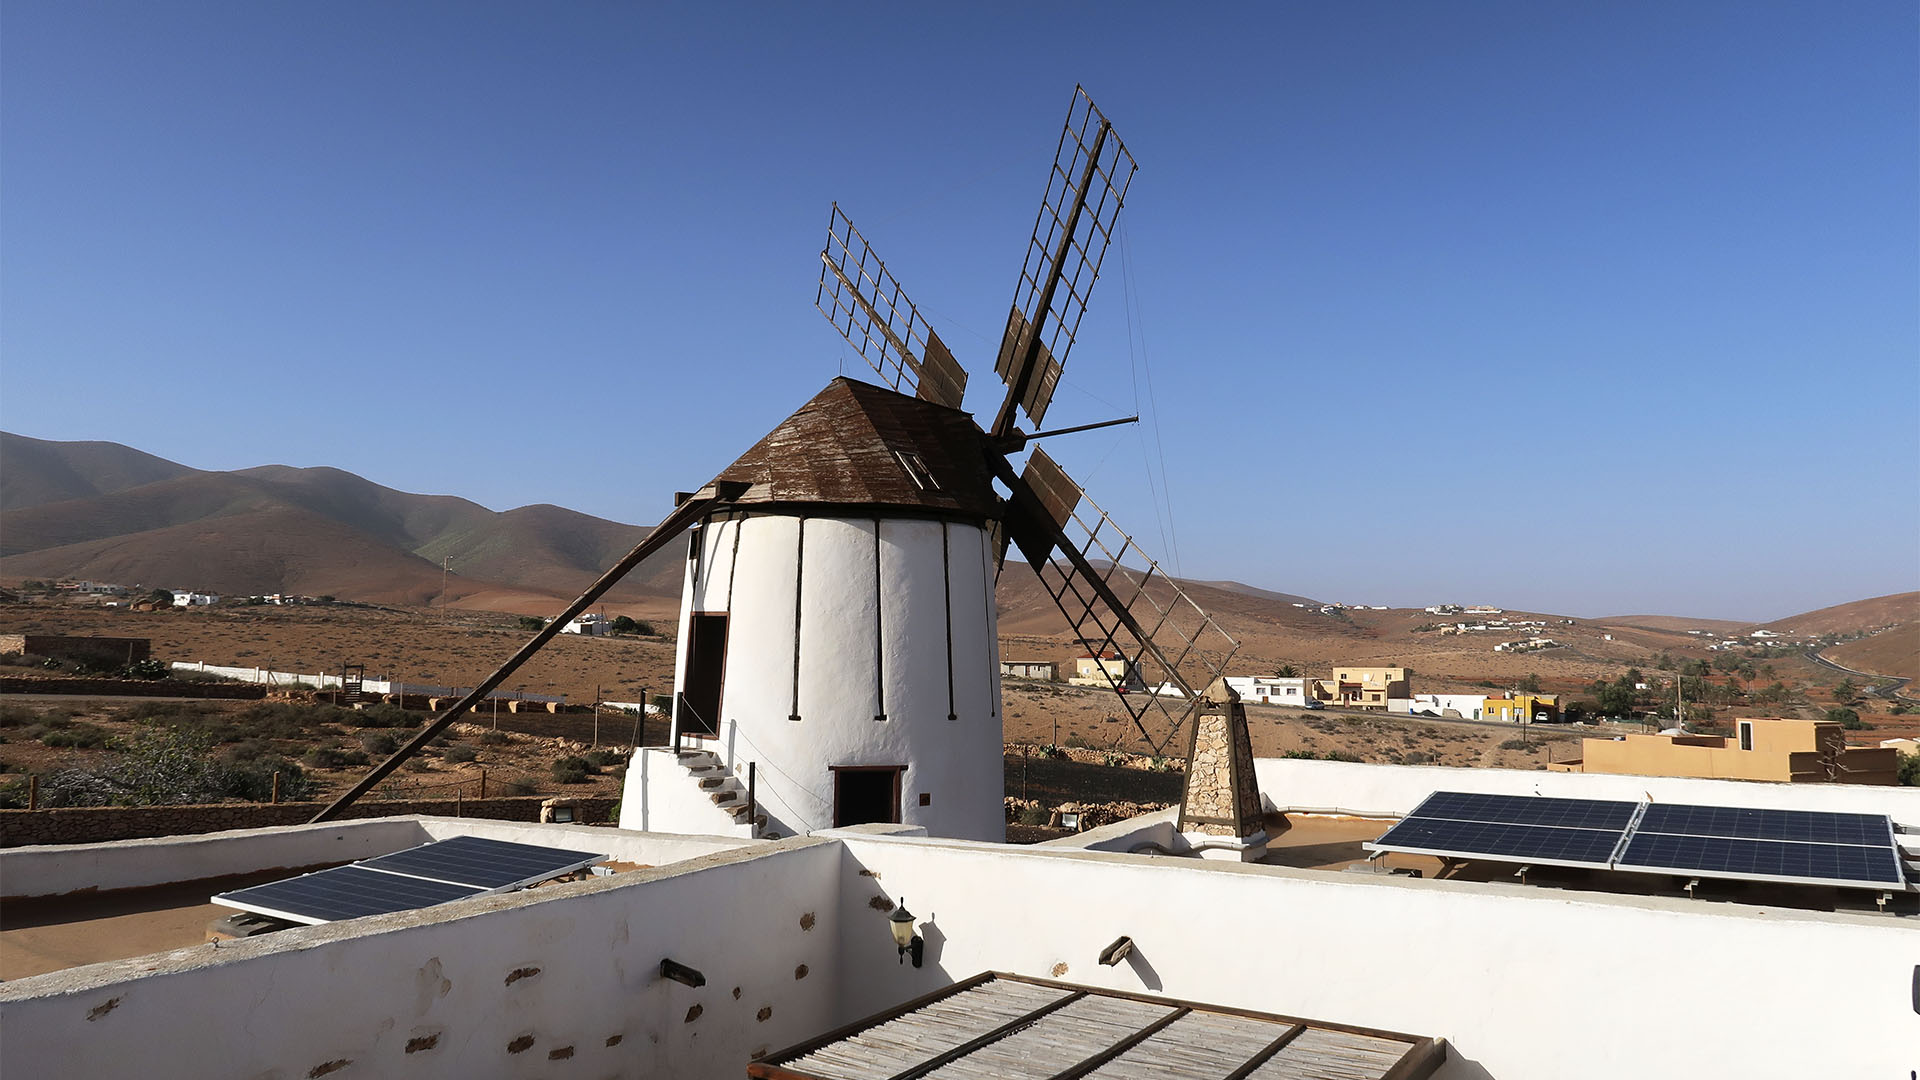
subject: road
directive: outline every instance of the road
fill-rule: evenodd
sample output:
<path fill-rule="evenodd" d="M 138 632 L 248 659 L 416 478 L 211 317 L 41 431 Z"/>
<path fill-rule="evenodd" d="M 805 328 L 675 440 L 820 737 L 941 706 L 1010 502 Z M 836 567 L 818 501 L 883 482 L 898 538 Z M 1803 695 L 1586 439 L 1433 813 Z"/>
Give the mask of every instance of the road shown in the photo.
<path fill-rule="evenodd" d="M 1850 675 L 1876 680 L 1862 689 L 1863 696 L 1899 697 L 1914 700 L 1901 692 L 1911 680 L 1903 677 L 1888 676 L 1848 668 L 1824 657 L 1816 649 L 1809 649 L 1804 654 L 1812 663 Z"/>

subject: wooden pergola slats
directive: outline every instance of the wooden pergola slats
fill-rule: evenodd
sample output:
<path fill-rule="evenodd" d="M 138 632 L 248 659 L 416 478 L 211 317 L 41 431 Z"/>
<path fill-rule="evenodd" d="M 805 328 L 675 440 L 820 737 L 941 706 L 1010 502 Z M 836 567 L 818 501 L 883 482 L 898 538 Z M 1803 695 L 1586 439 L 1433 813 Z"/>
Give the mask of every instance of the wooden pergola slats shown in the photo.
<path fill-rule="evenodd" d="M 748 1077 L 760 1080 L 1423 1080 L 1437 1069 L 1446 1056 L 1444 1040 L 987 972 L 749 1064 Z"/>

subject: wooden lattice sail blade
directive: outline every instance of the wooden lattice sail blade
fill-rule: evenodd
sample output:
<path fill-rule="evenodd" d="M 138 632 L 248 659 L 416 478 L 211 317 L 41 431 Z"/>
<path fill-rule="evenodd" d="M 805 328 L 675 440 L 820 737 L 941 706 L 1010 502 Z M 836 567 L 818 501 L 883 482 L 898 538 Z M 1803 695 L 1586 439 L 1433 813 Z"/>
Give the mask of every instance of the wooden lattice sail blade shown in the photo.
<path fill-rule="evenodd" d="M 1010 389 L 991 433 L 1002 437 L 1013 429 L 1016 405 L 1037 427 L 1042 421 L 1077 333 L 1137 164 L 1083 88 L 1076 89 L 1023 265 L 995 369 Z"/>
<path fill-rule="evenodd" d="M 1223 675 L 1239 645 L 1054 463 L 1035 452 L 1044 464 L 1017 477 L 1005 466 L 1000 477 L 1011 489 L 1006 526 L 1093 663 L 1086 665 L 1115 690 L 1146 744 L 1157 752 L 1166 750 L 1192 710 L 1199 691 Z"/>
<path fill-rule="evenodd" d="M 816 306 L 890 388 L 956 409 L 962 404 L 967 376 L 871 247 L 836 203 L 831 212 L 828 242 L 821 254 L 822 270 L 816 297 Z"/>

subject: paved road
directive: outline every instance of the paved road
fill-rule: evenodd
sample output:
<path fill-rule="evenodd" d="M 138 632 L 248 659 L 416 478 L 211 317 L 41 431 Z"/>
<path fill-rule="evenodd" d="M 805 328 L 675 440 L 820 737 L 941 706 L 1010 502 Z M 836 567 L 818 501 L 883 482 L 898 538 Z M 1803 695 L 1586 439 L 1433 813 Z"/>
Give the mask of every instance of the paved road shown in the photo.
<path fill-rule="evenodd" d="M 1850 675 L 1859 676 L 1875 681 L 1862 688 L 1862 696 L 1908 697 L 1900 692 L 1912 681 L 1906 678 L 1881 675 L 1876 673 L 1855 670 L 1836 663 L 1819 654 L 1818 650 L 1810 649 L 1804 653 L 1806 658 L 1818 665 Z"/>

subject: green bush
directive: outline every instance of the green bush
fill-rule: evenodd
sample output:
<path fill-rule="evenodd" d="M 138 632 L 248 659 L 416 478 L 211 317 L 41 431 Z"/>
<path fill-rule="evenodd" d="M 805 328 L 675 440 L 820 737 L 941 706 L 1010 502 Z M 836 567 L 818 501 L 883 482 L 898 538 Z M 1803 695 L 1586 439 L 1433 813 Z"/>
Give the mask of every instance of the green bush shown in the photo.
<path fill-rule="evenodd" d="M 49 747 L 96 749 L 106 747 L 111 741 L 111 734 L 104 729 L 89 723 L 72 723 L 63 721 L 58 728 L 40 736 L 39 741 Z"/>
<path fill-rule="evenodd" d="M 1828 709 L 1824 718 L 1829 722 L 1836 723 L 1846 730 L 1864 730 L 1871 726 L 1861 720 L 1857 712 L 1851 708 L 1841 707 Z"/>
<path fill-rule="evenodd" d="M 1900 754 L 1897 775 L 1898 781 L 1901 785 L 1920 787 L 1920 754 Z"/>
<path fill-rule="evenodd" d="M 349 766 L 358 766 L 367 765 L 370 759 L 363 750 L 349 750 L 336 747 L 316 746 L 308 750 L 300 759 L 307 767 L 319 769 L 337 769 Z"/>
<path fill-rule="evenodd" d="M 525 616 L 517 618 L 515 624 L 518 629 L 537 632 L 545 628 L 546 620 L 538 617 Z"/>
<path fill-rule="evenodd" d="M 1524 751 L 1533 749 L 1531 743 L 1524 739 L 1515 738 L 1505 740 L 1498 745 L 1500 750 Z"/>
<path fill-rule="evenodd" d="M 484 731 L 477 739 L 482 745 L 493 746 L 506 745 L 512 741 L 506 733 L 495 730 Z"/>
<path fill-rule="evenodd" d="M 226 795 L 258 802 L 268 801 L 273 797 L 274 777 L 280 776 L 280 799 L 287 801 L 298 801 L 311 796 L 316 786 L 314 782 L 299 765 L 283 756 L 275 754 L 261 756 L 229 768 L 223 790 Z"/>
<path fill-rule="evenodd" d="M 38 722 L 42 717 L 38 709 L 11 703 L 0 704 L 0 728 L 24 726 Z"/>
<path fill-rule="evenodd" d="M 472 745 L 464 743 L 454 743 L 446 749 L 443 756 L 446 761 L 457 763 L 473 762 L 477 759 L 477 751 Z"/>
<path fill-rule="evenodd" d="M 564 784 L 586 783 L 594 771 L 593 766 L 582 756 L 567 756 L 554 761 L 551 767 L 551 775 L 556 782 Z"/>
<path fill-rule="evenodd" d="M 1051 819 L 1050 813 L 1045 809 L 1038 807 L 1026 807 L 1017 812 L 1016 819 L 1019 824 L 1030 826 L 1046 826 Z"/>
<path fill-rule="evenodd" d="M 613 750 L 594 750 L 583 756 L 586 762 L 596 770 L 620 765 L 625 763 L 625 755 Z"/>
<path fill-rule="evenodd" d="M 381 703 L 358 710 L 346 710 L 345 722 L 353 726 L 363 728 L 410 729 L 419 725 L 420 717 L 398 706 L 388 703 Z"/>

